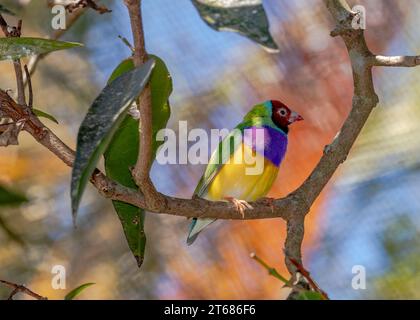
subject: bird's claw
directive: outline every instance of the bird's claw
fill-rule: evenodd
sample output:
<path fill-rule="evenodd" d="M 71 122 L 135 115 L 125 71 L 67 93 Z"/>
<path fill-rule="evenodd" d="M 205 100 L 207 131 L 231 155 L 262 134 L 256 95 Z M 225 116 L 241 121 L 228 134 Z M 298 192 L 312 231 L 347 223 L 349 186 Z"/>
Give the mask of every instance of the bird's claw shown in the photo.
<path fill-rule="evenodd" d="M 230 202 L 234 205 L 236 209 L 241 215 L 244 220 L 245 216 L 245 210 L 248 209 L 253 209 L 253 208 L 249 203 L 244 200 L 240 200 L 233 197 L 225 197 L 224 199 Z"/>

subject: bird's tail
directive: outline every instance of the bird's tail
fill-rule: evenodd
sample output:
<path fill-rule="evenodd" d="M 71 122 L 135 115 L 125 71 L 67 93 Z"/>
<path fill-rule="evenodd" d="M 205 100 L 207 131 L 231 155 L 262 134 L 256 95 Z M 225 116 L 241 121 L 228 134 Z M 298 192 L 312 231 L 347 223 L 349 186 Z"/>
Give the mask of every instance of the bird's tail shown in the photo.
<path fill-rule="evenodd" d="M 194 218 L 192 222 L 191 223 L 189 232 L 187 240 L 187 244 L 190 245 L 194 242 L 201 231 L 210 224 L 216 220 L 217 219 L 206 218 L 200 219 Z"/>

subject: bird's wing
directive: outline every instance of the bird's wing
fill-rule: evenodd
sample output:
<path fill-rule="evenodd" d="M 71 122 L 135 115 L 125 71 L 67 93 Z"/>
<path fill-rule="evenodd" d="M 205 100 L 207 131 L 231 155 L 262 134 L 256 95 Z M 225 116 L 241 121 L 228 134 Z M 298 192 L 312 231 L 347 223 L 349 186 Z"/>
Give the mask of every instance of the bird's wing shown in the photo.
<path fill-rule="evenodd" d="M 211 156 L 208 164 L 205 171 L 198 184 L 194 192 L 194 195 L 199 196 L 203 196 L 214 178 L 223 166 L 231 157 L 235 152 L 242 144 L 244 129 L 252 123 L 246 122 L 242 122 L 233 130 L 221 141 L 216 149 Z"/>
<path fill-rule="evenodd" d="M 224 138 L 210 157 L 209 163 L 194 192 L 194 195 L 201 197 L 206 194 L 208 188 L 221 169 L 237 150 L 238 148 L 242 146 L 244 129 L 253 124 L 249 121 L 245 121 L 241 123 Z M 207 226 L 217 219 L 204 218 L 206 219 L 200 218 L 201 219 L 194 218 L 191 223 L 189 233 L 187 239 L 187 244 L 190 245 L 195 241 L 199 233 Z"/>

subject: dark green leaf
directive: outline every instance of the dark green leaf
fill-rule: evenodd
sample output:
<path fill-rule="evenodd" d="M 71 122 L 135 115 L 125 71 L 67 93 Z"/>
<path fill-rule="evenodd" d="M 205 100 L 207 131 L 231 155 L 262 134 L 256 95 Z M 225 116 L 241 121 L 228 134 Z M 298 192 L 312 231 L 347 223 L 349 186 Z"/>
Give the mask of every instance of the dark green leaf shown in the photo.
<path fill-rule="evenodd" d="M 54 51 L 73 48 L 83 46 L 80 43 L 68 42 L 46 39 L 37 38 L 17 37 L 13 37 L 9 38 L 0 38 L 0 60 L 8 60 L 19 59 L 23 57 L 34 55 L 42 54 Z"/>
<path fill-rule="evenodd" d="M 76 297 L 80 295 L 85 289 L 95 284 L 96 283 L 85 283 L 72 290 L 65 296 L 64 300 L 72 300 Z"/>
<path fill-rule="evenodd" d="M 320 293 L 313 291 L 306 290 L 299 293 L 297 297 L 297 300 L 324 300 L 324 297 Z"/>
<path fill-rule="evenodd" d="M 278 47 L 271 35 L 269 29 L 269 24 L 268 19 L 262 4 L 262 0 L 192 0 L 200 15 L 205 22 L 212 28 L 218 31 L 229 31 L 238 32 L 259 44 L 267 50 L 271 52 L 278 52 Z"/>
<path fill-rule="evenodd" d="M 33 111 L 36 116 L 46 118 L 56 123 L 57 124 L 58 124 L 58 120 L 53 116 L 47 113 L 37 109 L 33 109 Z"/>
<path fill-rule="evenodd" d="M 124 74 L 116 79 L 106 86 L 98 97 L 94 101 L 81 125 L 78 134 L 76 154 L 72 175 L 71 186 L 72 212 L 75 220 L 82 195 L 91 175 L 95 169 L 99 159 L 106 149 L 114 134 L 125 117 L 127 111 L 130 106 L 143 90 L 149 78 L 154 65 L 154 60 L 150 60 L 142 66 Z"/>
<path fill-rule="evenodd" d="M 0 13 L 3 13 L 11 15 L 15 15 L 12 11 L 0 4 Z"/>
<path fill-rule="evenodd" d="M 26 197 L 20 194 L 13 191 L 7 189 L 2 186 L 0 186 L 0 206 L 13 205 L 18 205 L 24 202 L 28 201 Z"/>
<path fill-rule="evenodd" d="M 129 167 L 134 166 L 137 160 L 139 144 L 138 127 L 138 121 L 129 115 L 127 115 L 114 136 L 105 154 L 105 167 L 107 176 L 116 181 L 130 188 L 137 189 L 135 182 L 133 181 Z M 168 98 L 172 91 L 172 81 L 167 68 L 162 60 L 155 56 L 151 56 L 156 62 L 150 79 L 152 99 L 153 134 L 156 135 L 157 131 L 165 127 L 170 115 L 170 110 L 168 102 Z M 122 202 L 114 201 L 113 204 L 122 224 L 125 235 L 130 248 L 140 267 L 144 258 L 144 254 L 146 241 L 146 236 L 144 230 L 144 210 Z M 135 67 L 131 58 L 122 62 L 115 70 L 111 76 L 109 82 Z M 159 144 L 153 138 L 153 145 L 154 159 Z"/>

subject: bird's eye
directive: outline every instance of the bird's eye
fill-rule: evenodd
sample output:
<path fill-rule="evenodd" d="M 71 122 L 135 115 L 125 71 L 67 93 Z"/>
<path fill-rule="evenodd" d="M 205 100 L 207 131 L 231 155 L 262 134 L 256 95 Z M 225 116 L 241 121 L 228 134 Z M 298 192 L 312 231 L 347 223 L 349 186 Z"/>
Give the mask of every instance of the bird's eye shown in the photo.
<path fill-rule="evenodd" d="M 280 108 L 279 114 L 282 116 L 286 116 L 287 113 L 285 109 L 283 107 L 281 110 Z"/>

